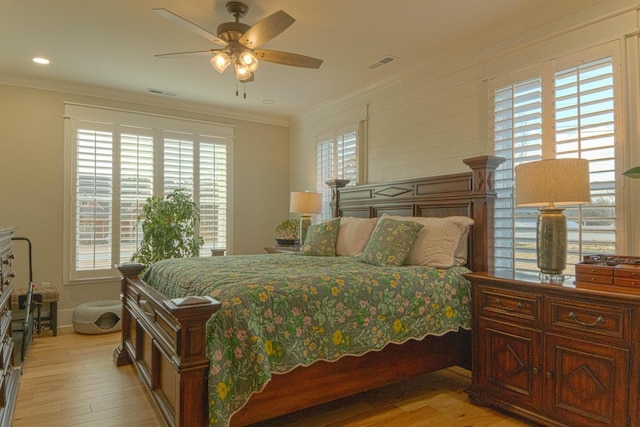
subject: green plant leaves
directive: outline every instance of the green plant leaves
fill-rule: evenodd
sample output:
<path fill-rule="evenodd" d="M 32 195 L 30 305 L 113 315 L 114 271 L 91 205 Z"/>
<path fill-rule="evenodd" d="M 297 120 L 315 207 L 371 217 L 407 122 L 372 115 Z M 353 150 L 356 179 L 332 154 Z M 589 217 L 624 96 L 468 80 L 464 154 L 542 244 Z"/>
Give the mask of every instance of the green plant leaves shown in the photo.
<path fill-rule="evenodd" d="M 157 197 L 150 197 L 137 219 L 138 223 L 142 223 L 143 237 L 139 247 L 132 257 L 132 261 L 139 262 L 146 265 L 164 259 L 197 256 L 205 241 L 195 232 L 199 219 L 199 211 L 192 199 L 190 193 L 182 189 L 177 189 L 170 193 L 165 198 Z"/>

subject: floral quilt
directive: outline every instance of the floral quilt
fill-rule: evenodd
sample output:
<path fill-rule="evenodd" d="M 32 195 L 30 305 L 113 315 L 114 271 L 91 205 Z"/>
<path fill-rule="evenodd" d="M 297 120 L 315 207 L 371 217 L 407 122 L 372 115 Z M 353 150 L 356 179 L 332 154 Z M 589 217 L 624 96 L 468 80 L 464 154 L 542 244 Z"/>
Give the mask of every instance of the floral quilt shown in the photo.
<path fill-rule="evenodd" d="M 212 426 L 228 425 L 231 416 L 245 404 L 252 393 L 260 391 L 269 381 L 273 374 L 285 373 L 299 366 L 307 366 L 318 360 L 332 361 L 346 355 L 361 355 L 367 352 L 380 349 L 389 343 L 400 343 L 410 339 L 420 339 L 429 334 L 441 335 L 461 328 L 470 329 L 470 286 L 461 274 L 469 271 L 462 267 L 443 269 L 416 266 L 378 267 L 360 262 L 355 257 L 322 257 L 293 254 L 254 255 L 164 260 L 152 265 L 145 274 L 144 280 L 170 299 L 190 295 L 209 295 L 222 302 L 222 308 L 211 317 L 207 325 L 207 350 L 210 361 L 209 386 L 210 422 Z"/>

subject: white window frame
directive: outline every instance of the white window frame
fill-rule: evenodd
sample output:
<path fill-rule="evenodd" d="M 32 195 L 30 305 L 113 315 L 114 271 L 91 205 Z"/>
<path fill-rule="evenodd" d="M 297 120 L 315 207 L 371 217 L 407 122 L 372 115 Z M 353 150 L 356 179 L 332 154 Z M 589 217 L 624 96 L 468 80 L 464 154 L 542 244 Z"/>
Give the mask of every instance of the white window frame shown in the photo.
<path fill-rule="evenodd" d="M 163 151 L 165 136 L 180 134 L 188 135 L 194 140 L 195 153 L 199 152 L 198 146 L 205 144 L 226 147 L 226 213 L 226 250 L 231 251 L 232 236 L 231 209 L 233 204 L 232 177 L 234 126 L 138 112 L 106 108 L 80 104 L 66 103 L 64 135 L 65 141 L 65 169 L 64 216 L 64 276 L 67 283 L 99 282 L 120 277 L 114 265 L 120 262 L 120 182 L 120 129 L 142 128 L 146 132 L 153 135 L 153 195 L 162 197 L 165 192 L 164 188 Z M 110 268 L 105 267 L 91 270 L 77 270 L 76 264 L 76 185 L 77 171 L 76 167 L 77 129 L 86 127 L 94 124 L 96 128 L 110 129 L 113 135 L 112 173 L 113 189 L 111 232 L 112 240 L 110 258 Z M 193 160 L 195 167 L 193 180 L 197 186 L 199 180 L 198 173 L 199 158 L 197 153 Z M 194 187 L 193 201 L 199 203 L 198 187 Z M 206 245 L 201 252 L 202 256 L 210 254 L 210 248 Z"/>
<path fill-rule="evenodd" d="M 592 62 L 607 57 L 611 57 L 613 78 L 614 120 L 614 178 L 615 208 L 614 229 L 615 249 L 624 247 L 624 238 L 623 203 L 620 173 L 624 163 L 622 157 L 623 153 L 624 129 L 622 123 L 623 114 L 622 79 L 622 66 L 619 45 L 616 41 L 608 43 L 548 61 L 493 80 L 488 85 L 491 106 L 489 110 L 491 117 L 489 122 L 491 126 L 490 136 L 495 148 L 494 117 L 494 95 L 497 89 L 525 82 L 537 77 L 541 79 L 542 104 L 541 109 L 540 139 L 541 150 L 534 160 L 563 157 L 589 156 L 588 152 L 584 151 L 579 141 L 576 153 L 556 153 L 555 110 L 555 76 L 557 72 Z M 537 278 L 537 272 L 534 250 L 533 267 L 518 267 L 515 252 L 515 244 L 519 239 L 516 233 L 515 221 L 512 221 L 512 266 L 499 265 L 499 259 L 505 257 L 499 251 L 500 230 L 496 227 L 496 270 L 516 271 L 519 275 Z M 583 212 L 590 208 L 591 204 L 584 207 L 571 207 L 572 212 L 577 212 L 576 220 L 580 226 L 574 242 L 577 246 L 577 251 L 569 251 L 565 275 L 574 275 L 574 264 L 581 261 L 583 255 L 592 254 L 592 251 L 583 252 Z M 526 209 L 515 207 L 515 188 L 513 180 L 510 188 L 502 188 L 498 178 L 502 171 L 513 171 L 515 164 L 509 159 L 496 171 L 496 185 L 499 199 L 496 203 L 496 225 L 498 220 L 500 198 L 504 196 L 511 200 L 511 219 L 519 211 Z M 532 241 L 535 248 L 535 223 L 524 239 Z M 598 172 L 591 168 L 591 177 Z M 502 213 L 507 211 L 502 208 Z"/>
<path fill-rule="evenodd" d="M 363 161 L 366 157 L 364 145 L 364 134 L 367 122 L 363 120 L 357 123 L 326 132 L 316 137 L 316 191 L 322 194 L 322 212 L 319 216 L 320 221 L 331 219 L 332 213 L 329 204 L 331 200 L 331 190 L 325 182 L 332 179 L 349 179 L 348 186 L 354 186 L 365 182 L 364 172 L 367 168 Z M 353 158 L 345 160 L 341 155 L 342 149 L 341 145 L 345 137 L 355 134 L 355 152 Z M 355 162 L 355 171 L 350 172 L 345 169 L 344 163 L 351 164 Z"/>

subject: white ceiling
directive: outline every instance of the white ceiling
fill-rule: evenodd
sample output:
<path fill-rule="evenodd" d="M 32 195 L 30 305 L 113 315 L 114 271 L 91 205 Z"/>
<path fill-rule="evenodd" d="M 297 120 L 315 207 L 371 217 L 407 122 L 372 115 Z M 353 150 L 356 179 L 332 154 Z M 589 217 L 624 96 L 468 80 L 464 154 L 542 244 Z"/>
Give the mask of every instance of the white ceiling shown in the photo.
<path fill-rule="evenodd" d="M 232 69 L 220 74 L 213 69 L 205 56 L 174 59 L 157 59 L 154 54 L 208 49 L 219 47 L 153 12 L 152 8 L 165 8 L 214 33 L 218 24 L 234 20 L 225 10 L 225 0 L 0 0 L 0 82 L 41 82 L 99 88 L 103 91 L 125 91 L 143 95 L 153 89 L 177 94 L 173 99 L 210 105 L 220 108 L 286 117 L 364 86 L 462 46 L 469 46 L 532 27 L 539 23 L 594 2 L 579 0 L 245 0 L 250 12 L 240 21 L 250 25 L 281 9 L 296 19 L 295 24 L 260 48 L 292 52 L 323 59 L 324 63 L 319 70 L 292 67 L 262 62 L 255 74 L 255 81 L 246 85 L 247 97 L 235 95 L 236 85 Z M 388 55 L 399 58 L 388 65 L 372 70 L 368 66 Z M 34 56 L 48 57 L 52 63 L 42 67 L 31 62 Z M 263 100 L 274 100 L 274 104 L 265 104 Z M 164 98 L 168 95 L 152 95 Z"/>

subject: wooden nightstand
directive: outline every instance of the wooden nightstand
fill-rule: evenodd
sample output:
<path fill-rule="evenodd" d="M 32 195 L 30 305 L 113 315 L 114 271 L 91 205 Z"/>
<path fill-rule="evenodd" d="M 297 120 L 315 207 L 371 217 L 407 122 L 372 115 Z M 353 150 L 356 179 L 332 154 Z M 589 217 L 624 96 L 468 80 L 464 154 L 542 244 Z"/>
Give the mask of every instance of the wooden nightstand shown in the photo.
<path fill-rule="evenodd" d="M 296 253 L 300 252 L 300 246 L 273 246 L 271 247 L 266 247 L 264 248 L 267 253 Z"/>
<path fill-rule="evenodd" d="M 579 284 L 547 285 L 486 272 L 465 274 L 472 285 L 473 316 L 472 323 L 473 350 L 472 369 L 472 385 L 467 391 L 472 403 L 498 407 L 544 425 L 555 426 L 640 426 L 640 295 L 617 290 L 606 291 L 582 288 Z"/>

